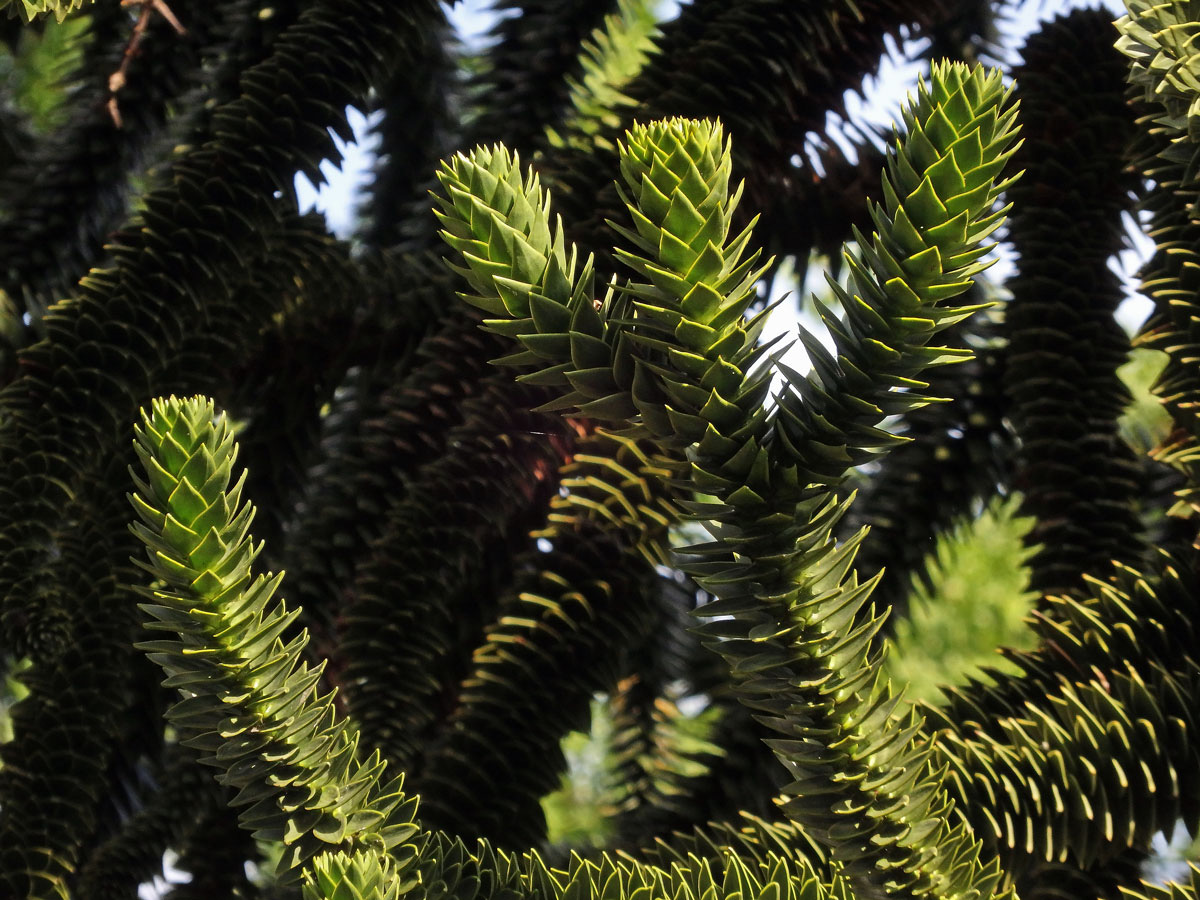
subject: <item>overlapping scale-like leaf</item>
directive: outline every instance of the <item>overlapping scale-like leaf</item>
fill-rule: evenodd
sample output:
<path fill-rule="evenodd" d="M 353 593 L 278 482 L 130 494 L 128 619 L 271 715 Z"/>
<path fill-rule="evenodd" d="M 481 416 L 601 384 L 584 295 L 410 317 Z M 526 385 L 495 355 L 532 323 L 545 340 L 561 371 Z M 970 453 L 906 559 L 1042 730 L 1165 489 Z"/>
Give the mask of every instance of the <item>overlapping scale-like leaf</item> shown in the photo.
<path fill-rule="evenodd" d="M 1146 100 L 1160 104 L 1165 108 L 1166 117 L 1157 121 L 1172 132 L 1173 157 L 1182 162 L 1188 162 L 1190 171 L 1195 172 L 1195 162 L 1200 152 L 1194 145 L 1200 142 L 1200 55 L 1195 42 L 1200 32 L 1200 3 L 1190 0 L 1126 0 L 1127 15 L 1118 20 L 1117 26 L 1121 33 L 1117 46 L 1130 60 L 1130 81 L 1143 91 Z"/>
<path fill-rule="evenodd" d="M 46 624 L 32 597 L 34 581 L 55 576 L 45 554 L 68 498 L 104 489 L 96 466 L 122 452 L 138 407 L 159 392 L 213 387 L 230 349 L 245 345 L 278 310 L 269 303 L 235 303 L 236 291 L 264 268 L 320 266 L 322 255 L 300 249 L 310 237 L 295 234 L 296 215 L 284 198 L 298 168 L 317 176 L 319 159 L 337 154 L 327 125 L 344 129 L 345 106 L 364 94 L 374 73 L 399 59 L 432 2 L 397 5 L 364 0 L 353 8 L 344 3 L 307 5 L 302 20 L 278 38 L 267 58 L 244 74 L 240 95 L 212 110 L 210 140 L 184 150 L 173 161 L 171 182 L 145 194 L 139 227 L 115 236 L 109 246 L 113 268 L 92 270 L 69 303 L 57 305 L 44 321 L 46 339 L 24 351 L 21 375 L 0 394 L 4 427 L 0 440 L 0 626 L 5 642 L 21 653 L 34 649 Z M 330 48 L 357 45 L 361 53 L 341 53 Z"/>
<path fill-rule="evenodd" d="M 940 330 L 970 314 L 975 308 L 941 304 L 966 290 L 972 276 L 986 267 L 987 237 L 1002 223 L 1004 213 L 994 209 L 995 200 L 1008 182 L 998 178 L 1013 149 L 1015 107 L 1005 107 L 1006 90 L 997 74 L 950 66 L 935 67 L 931 86 L 919 85 L 917 101 L 903 113 L 908 133 L 889 154 L 883 185 L 884 203 L 870 205 L 877 232 L 870 240 L 856 232 L 858 249 L 845 254 L 849 285 L 829 284 L 844 311 L 841 320 L 824 308 L 818 309 L 835 345 L 831 352 L 812 339 L 804 339 L 815 369 L 806 379 L 795 379 L 780 401 L 779 435 L 790 456 L 811 481 L 838 481 L 848 466 L 863 464 L 898 441 L 877 427 L 882 418 L 928 403 L 920 370 L 969 357 L 970 351 L 928 344 Z"/>
<path fill-rule="evenodd" d="M 494 843 L 504 847 L 530 846 L 544 839 L 545 821 L 538 800 L 556 785 L 565 765 L 559 746 L 564 734 L 585 724 L 595 692 L 612 689 L 631 649 L 643 643 L 658 620 L 650 597 L 659 579 L 651 565 L 666 560 L 666 527 L 679 516 L 648 461 L 645 448 L 604 435 L 588 438 L 571 464 L 563 467 L 560 483 L 568 492 L 553 501 L 546 528 L 536 532 L 540 547 L 517 558 L 514 582 L 501 596 L 496 618 L 475 650 L 440 739 L 433 744 L 427 769 L 418 779 L 429 824 L 466 836 L 494 835 Z"/>
<path fill-rule="evenodd" d="M 852 877 L 894 889 L 952 892 L 996 880 L 997 869 L 956 862 L 979 854 L 967 836 L 938 824 L 946 803 L 926 762 L 927 749 L 912 741 L 915 724 L 892 716 L 896 702 L 878 682 L 878 655 L 869 649 L 877 618 L 850 626 L 869 591 L 849 574 L 854 542 L 835 550 L 828 532 L 843 510 L 804 482 L 829 482 L 853 460 L 846 448 L 876 446 L 878 421 L 898 408 L 894 387 L 912 386 L 923 365 L 949 354 L 922 349 L 928 335 L 971 311 L 933 306 L 964 288 L 984 249 L 980 243 L 1000 220 L 991 209 L 1012 115 L 998 115 L 1005 95 L 998 78 L 953 68 L 935 70 L 934 85 L 907 114 L 910 138 L 892 157 L 894 187 L 885 181 L 889 207 L 876 212 L 881 231 L 869 264 L 847 255 L 857 295 L 844 297 L 856 309 L 834 327 L 843 359 L 817 358 L 817 377 L 780 402 L 783 410 L 769 440 L 751 414 L 738 418 L 691 372 L 664 381 L 662 417 L 697 442 L 690 452 L 693 484 L 725 502 L 696 507 L 719 522 L 712 544 L 692 549 L 704 558 L 689 570 L 719 598 L 703 612 L 718 618 L 703 629 L 729 661 L 742 699 L 790 738 L 772 744 L 794 775 L 789 812 L 846 864 Z M 666 130 L 656 136 L 665 147 L 637 173 L 641 185 L 657 180 L 693 195 L 696 208 L 707 199 L 678 162 L 673 180 L 660 173 L 674 155 L 703 166 L 704 155 L 679 149 L 685 140 Z M 979 188 L 946 173 L 946 161 L 923 133 L 930 124 L 941 130 L 942 152 L 966 134 L 964 161 L 988 174 L 975 173 Z M 657 262 L 682 282 L 704 265 L 699 246 L 683 249 L 660 237 Z M 725 363 L 720 342 L 728 340 L 734 361 L 747 343 L 714 329 L 713 344 L 697 353 Z M 664 289 L 668 279 L 643 260 L 639 270 L 653 282 L 644 292 Z M 943 273 L 939 259 L 944 248 L 960 267 Z M 653 233 L 635 216 L 640 238 L 652 245 Z M 954 206 L 952 215 L 937 196 L 933 178 Z M 896 197 L 902 190 L 916 209 L 909 213 Z M 697 340 L 676 324 L 675 340 Z M 854 389 L 878 401 L 874 405 L 855 400 Z M 835 444 L 827 434 L 857 428 Z M 650 213 L 665 222 L 671 211 L 660 206 Z M 720 185 L 725 176 L 716 168 L 707 183 Z M 908 254 L 887 253 L 907 239 Z M 678 281 L 671 285 L 677 297 L 688 289 Z M 928 248 L 914 242 L 932 231 Z M 907 269 L 900 262 L 907 256 L 920 258 Z M 730 548 L 740 554 L 739 562 L 727 562 Z M 987 150 L 976 131 L 987 131 Z M 885 338 L 899 347 L 886 352 Z"/>
<path fill-rule="evenodd" d="M 569 389 L 562 398 L 542 405 L 541 409 L 578 409 L 580 414 L 599 419 L 621 421 L 635 412 L 628 395 L 633 376 L 619 341 L 621 332 L 608 326 L 614 301 L 603 304 L 593 296 L 593 271 L 590 257 L 576 275 L 576 251 L 573 244 L 568 252 L 561 225 L 552 234 L 549 197 L 544 194 L 536 175 L 521 176 L 518 159 L 501 147 L 477 149 L 444 162 L 437 175 L 447 196 L 437 198 L 443 239 L 461 254 L 466 266 L 454 266 L 474 289 L 463 298 L 486 312 L 485 326 L 518 341 L 523 349 L 496 361 L 525 369 L 520 379 L 532 384 Z"/>
<path fill-rule="evenodd" d="M 861 571 L 884 572 L 871 598 L 876 607 L 892 609 L 884 628 L 889 631 L 907 615 L 914 577 L 929 582 L 928 554 L 939 536 L 952 534 L 956 524 L 972 515 L 977 506 L 995 493 L 996 485 L 1009 483 L 1015 442 L 1004 423 L 1005 405 L 1001 380 L 1000 317 L 979 315 L 946 331 L 940 340 L 972 349 L 975 358 L 963 364 L 944 367 L 927 375 L 930 395 L 949 399 L 909 411 L 892 430 L 908 440 L 884 457 L 864 485 L 856 485 L 856 500 L 839 531 L 847 537 L 865 526 L 870 528 L 855 562 Z"/>
<path fill-rule="evenodd" d="M 578 46 L 618 6 L 616 0 L 503 0 L 494 7 L 498 15 L 483 70 L 475 78 L 473 87 L 484 103 L 468 134 L 469 144 L 498 141 L 520 153 L 531 152 L 542 143 L 545 127 L 559 121 L 567 106 L 572 78 L 582 67 Z"/>
<path fill-rule="evenodd" d="M 670 120 L 632 128 L 621 150 L 621 169 L 628 193 L 624 198 L 634 229 L 612 224 L 634 249 L 617 248 L 616 257 L 645 279 L 617 288 L 630 307 L 628 328 L 634 374 L 632 401 L 655 440 L 681 449 L 697 442 L 703 455 L 706 436 L 732 433 L 763 434 L 766 420 L 763 404 L 767 387 L 765 369 L 751 377 L 751 370 L 765 357 L 756 340 L 767 320 L 764 312 L 745 322 L 744 315 L 758 297 L 753 285 L 762 274 L 757 253 L 745 254 L 751 235 L 750 227 L 731 239 L 730 228 L 741 190 L 730 196 L 730 149 L 719 126 L 685 120 Z"/>
<path fill-rule="evenodd" d="M 240 501 L 242 478 L 230 486 L 236 452 L 231 424 L 223 417 L 215 418 L 211 401 L 170 399 L 156 401 L 137 430 L 136 448 L 144 469 L 131 500 L 140 520 L 131 527 L 146 546 L 146 560 L 139 563 L 157 582 L 143 591 L 149 628 L 171 635 L 139 644 L 167 674 L 166 686 L 180 690 L 181 698 L 168 715 L 187 745 L 202 752 L 202 761 L 219 769 L 218 780 L 239 790 L 233 802 L 243 808 L 241 823 L 262 838 L 281 841 L 288 847 L 279 866 L 294 878 L 300 865 L 324 849 L 373 848 L 410 858 L 417 851 L 413 844 L 415 801 L 404 799 L 398 779 L 384 781 L 385 763 L 378 754 L 360 759 L 357 730 L 334 712 L 331 695 L 315 695 L 320 671 L 298 661 L 308 637 L 302 634 L 285 645 L 280 637 L 296 614 L 280 602 L 271 602 L 282 576 L 252 576 L 251 568 L 257 552 L 249 532 L 254 507 Z"/>
<path fill-rule="evenodd" d="M 380 534 L 359 563 L 352 594 L 342 611 L 340 654 L 346 662 L 342 675 L 352 715 L 360 722 L 365 741 L 407 770 L 417 769 L 433 738 L 485 624 L 493 620 L 498 592 L 508 583 L 513 552 L 544 514 L 545 504 L 558 487 L 553 474 L 569 454 L 576 434 L 567 422 L 528 411 L 544 396 L 538 389 L 513 384 L 495 372 L 478 387 L 478 395 L 462 401 L 463 423 L 448 431 L 441 454 L 421 468 L 402 501 L 391 510 Z"/>
<path fill-rule="evenodd" d="M 71 13 L 83 6 L 92 0 L 0 0 L 0 13 L 5 13 L 10 16 L 20 16 L 26 23 L 48 13 L 52 13 L 60 23 Z"/>
<path fill-rule="evenodd" d="M 713 542 L 690 550 L 701 558 L 687 567 L 700 584 L 716 594 L 704 632 L 729 661 L 741 698 L 787 738 L 771 742 L 794 778 L 788 811 L 826 845 L 859 890 L 964 895 L 998 888 L 999 867 L 980 861 L 980 844 L 945 819 L 949 804 L 912 716 L 895 715 L 897 700 L 879 679 L 879 653 L 871 645 L 880 620 L 855 621 L 871 583 L 859 584 L 851 568 L 855 541 L 837 547 L 829 534 L 845 508 L 828 491 L 851 464 L 892 441 L 877 428 L 884 417 L 920 403 L 921 369 L 962 356 L 927 344 L 936 331 L 967 316 L 973 309 L 939 305 L 966 288 L 1004 214 L 993 210 L 1000 172 L 1011 150 L 1014 116 L 998 74 L 940 65 L 905 115 L 909 133 L 890 157 L 884 205 L 873 208 L 880 235 L 846 260 L 853 273 L 843 321 L 826 315 L 838 342 L 839 359 L 817 351 L 816 374 L 783 397 L 779 419 L 771 420 L 762 407 L 767 376 L 754 368 L 766 352 L 755 343 L 764 316 L 743 319 L 754 297 L 754 255 L 744 258 L 749 229 L 730 240 L 729 160 L 719 127 L 676 119 L 633 128 L 621 153 L 633 228 L 616 227 L 635 249 L 617 253 L 642 279 L 623 284 L 598 311 L 611 365 L 570 373 L 572 388 L 621 386 L 612 373 L 632 369 L 630 423 L 672 456 L 686 449 L 688 465 L 672 465 L 678 482 L 715 497 L 714 502 L 691 504 L 694 514 L 712 521 Z M 528 291 L 508 303 L 518 336 L 529 334 Z M 505 222 L 479 229 L 462 203 L 457 233 L 470 225 L 479 234 L 503 232 Z M 451 246 L 466 249 L 448 228 Z"/>
<path fill-rule="evenodd" d="M 306 900 L 397 900 L 409 885 L 404 885 L 396 876 L 391 862 L 372 847 L 349 854 L 340 851 L 320 854 L 304 872 L 302 897 Z"/>
<path fill-rule="evenodd" d="M 436 834 L 430 844 L 437 849 L 427 856 L 421 874 L 428 900 L 478 900 L 501 898 L 539 897 L 548 900 L 613 900 L 623 898 L 669 897 L 678 900 L 702 900 L 713 897 L 739 897 L 743 900 L 851 900 L 856 896 L 845 879 L 797 853 L 779 849 L 773 844 L 744 856 L 723 850 L 712 856 L 684 853 L 665 860 L 662 866 L 643 865 L 606 854 L 594 861 L 575 856 L 562 868 L 549 866 L 536 852 L 510 856 L 481 842 L 473 852 L 460 840 Z M 746 844 L 757 844 L 753 837 Z"/>
<path fill-rule="evenodd" d="M 1043 25 L 1025 44 L 1022 63 L 1014 72 L 1022 114 L 1024 142 L 1013 161 L 1026 172 L 1007 197 L 1015 205 L 1008 234 L 1016 252 L 1017 273 L 1006 283 L 1013 296 L 1005 308 L 1005 391 L 1009 399 L 1007 413 L 1019 444 L 1014 482 L 1022 492 L 1021 514 L 1036 518 L 1025 545 L 1037 548 L 1029 563 L 1031 589 L 1044 594 L 1079 589 L 1085 573 L 1100 575 L 1112 559 L 1134 561 L 1140 551 L 1135 501 L 1141 489 L 1135 456 L 1118 434 L 1118 418 L 1130 397 L 1115 372 L 1128 356 L 1129 339 L 1113 315 L 1125 297 L 1118 274 L 1096 262 L 1117 255 L 1126 240 L 1122 214 L 1131 211 L 1137 178 L 1127 167 L 1135 117 L 1124 101 L 1125 64 L 1113 50 L 1110 14 L 1100 10 L 1079 10 Z M 1075 120 L 1069 133 L 1060 126 L 1065 115 Z"/>
<path fill-rule="evenodd" d="M 0 745 L 0 895 L 56 900 L 69 896 L 69 883 L 102 816 L 104 796 L 129 717 L 133 628 L 129 593 L 116 582 L 131 569 L 115 555 L 129 556 L 137 542 L 121 540 L 116 523 L 127 519 L 127 508 L 117 513 L 108 504 L 88 510 L 95 518 L 81 516 L 78 505 L 67 505 L 61 512 L 75 526 L 55 536 L 50 548 L 76 565 L 62 566 L 54 591 L 43 578 L 36 580 L 51 620 L 62 630 L 63 645 L 32 664 L 19 678 L 29 695 L 11 711 L 11 739 Z"/>
<path fill-rule="evenodd" d="M 1121 36 L 1116 45 L 1131 62 L 1130 79 L 1143 97 L 1139 125 L 1144 137 L 1138 167 L 1153 186 L 1143 204 L 1151 214 L 1149 230 L 1155 241 L 1155 251 L 1141 273 L 1141 292 L 1156 305 L 1139 338 L 1144 345 L 1167 353 L 1167 363 L 1153 388 L 1172 417 L 1177 430 L 1157 456 L 1182 472 L 1188 482 L 1178 494 L 1182 502 L 1178 511 L 1199 506 L 1197 460 L 1200 456 L 1200 384 L 1195 363 L 1200 347 L 1200 305 L 1195 301 L 1200 284 L 1200 229 L 1196 214 L 1200 207 L 1200 181 L 1197 177 L 1200 97 L 1200 57 L 1195 55 L 1200 6 L 1190 0 L 1170 0 L 1158 4 L 1136 0 L 1128 4 L 1129 14 L 1116 21 Z"/>
<path fill-rule="evenodd" d="M 1034 624 L 1042 646 L 1027 652 L 1006 652 L 1021 674 L 948 691 L 946 707 L 926 709 L 935 738 L 935 755 L 950 766 L 950 782 L 962 813 L 988 843 L 997 847 L 1012 876 L 1035 872 L 1038 861 L 1065 862 L 1084 870 L 1110 863 L 1128 851 L 1143 848 L 1156 830 L 1170 831 L 1179 820 L 1193 832 L 1200 826 L 1200 772 L 1197 716 L 1191 699 L 1200 684 L 1200 673 L 1193 659 L 1197 597 L 1194 572 L 1173 558 L 1162 557 L 1152 575 L 1121 567 L 1108 581 L 1087 580 L 1082 596 L 1050 599 Z"/>

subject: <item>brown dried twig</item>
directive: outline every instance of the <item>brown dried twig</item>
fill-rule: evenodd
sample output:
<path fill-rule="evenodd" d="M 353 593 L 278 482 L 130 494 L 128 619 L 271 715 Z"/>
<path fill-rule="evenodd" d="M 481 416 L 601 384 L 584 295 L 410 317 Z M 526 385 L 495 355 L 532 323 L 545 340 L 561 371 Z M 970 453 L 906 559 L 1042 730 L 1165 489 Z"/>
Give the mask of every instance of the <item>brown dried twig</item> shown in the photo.
<path fill-rule="evenodd" d="M 123 127 L 117 98 L 117 94 L 126 85 L 128 68 L 132 59 L 136 55 L 143 40 L 151 17 L 156 12 L 164 18 L 179 35 L 186 34 L 186 30 L 164 0 L 120 0 L 120 6 L 125 7 L 139 6 L 141 10 L 128 43 L 124 51 L 120 65 L 109 77 L 108 83 L 109 95 L 106 107 L 117 129 Z"/>

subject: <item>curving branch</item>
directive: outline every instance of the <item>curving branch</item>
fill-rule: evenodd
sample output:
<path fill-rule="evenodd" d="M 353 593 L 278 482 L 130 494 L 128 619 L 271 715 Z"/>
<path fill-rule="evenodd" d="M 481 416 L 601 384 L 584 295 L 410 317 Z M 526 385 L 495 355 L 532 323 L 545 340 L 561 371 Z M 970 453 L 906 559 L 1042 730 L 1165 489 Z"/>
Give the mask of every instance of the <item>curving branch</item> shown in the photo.
<path fill-rule="evenodd" d="M 1080 10 L 1046 25 L 1028 40 L 1014 74 L 1023 110 L 1025 143 L 1015 161 L 1026 173 L 1008 194 L 1015 208 L 1010 228 L 1018 272 L 1007 284 L 1013 295 L 1005 310 L 1005 389 L 1009 402 L 1008 411 L 1019 445 L 1012 484 L 1023 493 L 1020 513 L 1036 519 L 1025 543 L 1038 548 L 1029 561 L 1031 589 L 1043 594 L 1078 589 L 1085 574 L 1101 574 L 1112 560 L 1136 561 L 1141 553 L 1136 505 L 1140 476 L 1134 454 L 1119 436 L 1117 420 L 1130 397 L 1115 371 L 1127 358 L 1128 340 L 1113 315 L 1125 296 L 1118 277 L 1105 263 L 1126 244 L 1122 214 L 1131 209 L 1137 180 L 1127 161 L 1135 122 L 1121 95 L 1127 72 L 1119 54 L 1112 50 L 1112 24 L 1104 12 Z"/>
<path fill-rule="evenodd" d="M 439 199 L 447 243 L 462 254 L 470 300 L 492 316 L 484 324 L 517 340 L 523 349 L 503 361 L 524 368 L 522 378 L 560 387 L 565 396 L 554 405 L 628 422 L 670 454 L 688 451 L 687 462 L 671 464 L 673 478 L 717 499 L 689 507 L 709 520 L 714 542 L 691 550 L 704 558 L 688 567 L 700 585 L 717 592 L 704 633 L 730 662 L 735 684 L 744 701 L 787 737 L 771 744 L 794 777 L 788 809 L 845 867 L 846 877 L 863 893 L 999 887 L 1000 868 L 985 861 L 970 832 L 943 819 L 947 801 L 915 719 L 890 717 L 896 702 L 878 676 L 879 655 L 870 648 L 877 621 L 848 626 L 870 590 L 850 572 L 854 542 L 837 548 L 829 534 L 843 511 L 830 492 L 847 470 L 895 442 L 877 427 L 883 417 L 921 403 L 919 376 L 923 367 L 960 356 L 927 343 L 938 331 L 973 310 L 935 305 L 964 291 L 1004 213 L 993 213 L 999 172 L 1012 152 L 1013 115 L 998 77 L 951 66 L 934 68 L 934 83 L 905 114 L 910 136 L 890 155 L 884 205 L 871 209 L 880 233 L 847 257 L 853 293 L 838 288 L 847 319 L 825 318 L 838 343 L 838 360 L 811 342 L 816 374 L 793 383 L 773 420 L 762 409 L 764 351 L 755 342 L 764 317 L 741 319 L 754 298 L 755 256 L 743 257 L 751 232 L 731 236 L 730 159 L 719 129 L 677 120 L 633 129 L 621 151 L 633 228 L 615 227 L 637 251 L 616 253 L 640 277 L 593 305 L 588 264 L 575 276 L 574 254 L 549 226 L 549 207 L 535 178 L 524 180 L 506 152 L 484 151 L 446 163 L 440 175 L 447 197 Z"/>

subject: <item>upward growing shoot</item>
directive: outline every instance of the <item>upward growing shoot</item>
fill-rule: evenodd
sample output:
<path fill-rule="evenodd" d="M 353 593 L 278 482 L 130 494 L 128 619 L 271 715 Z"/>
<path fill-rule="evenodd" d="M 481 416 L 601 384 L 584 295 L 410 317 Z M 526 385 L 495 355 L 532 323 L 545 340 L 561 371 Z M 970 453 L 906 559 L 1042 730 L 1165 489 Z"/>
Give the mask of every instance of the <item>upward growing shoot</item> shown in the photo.
<path fill-rule="evenodd" d="M 398 883 L 416 855 L 415 799 L 405 800 L 399 778 L 383 781 L 385 765 L 378 752 L 360 759 L 357 729 L 333 710 L 332 695 L 316 695 L 321 670 L 300 662 L 307 632 L 284 644 L 280 637 L 297 614 L 272 598 L 283 576 L 252 575 L 251 566 L 258 553 L 249 530 L 255 509 L 240 499 L 244 476 L 229 486 L 237 449 L 228 419 L 215 414 L 211 400 L 170 398 L 155 401 L 136 431 L 135 448 L 145 470 L 130 498 L 140 520 L 131 526 L 146 546 L 146 560 L 137 561 L 158 583 L 142 590 L 149 629 L 170 635 L 138 644 L 167 673 L 166 686 L 178 689 L 182 697 L 167 714 L 185 744 L 203 753 L 202 761 L 218 769 L 217 780 L 240 791 L 232 802 L 244 808 L 240 820 L 261 839 L 281 841 L 286 847 L 279 869 L 292 880 L 313 857 L 342 849 L 357 853 L 352 863 L 329 858 L 317 868 L 320 880 L 363 873 L 364 865 L 381 881 L 379 866 L 386 864 L 387 881 Z"/>
<path fill-rule="evenodd" d="M 979 859 L 980 846 L 963 827 L 948 824 L 949 803 L 912 713 L 896 716 L 897 700 L 880 676 L 881 653 L 872 640 L 881 620 L 859 616 L 872 584 L 860 584 L 851 566 L 857 539 L 838 548 L 830 534 L 845 507 L 831 492 L 848 468 L 895 442 L 879 427 L 884 418 L 923 403 L 921 371 L 964 356 L 929 344 L 938 331 L 975 310 L 946 303 L 967 288 L 1004 214 L 993 207 L 1005 183 L 998 180 L 1015 138 L 1015 113 L 999 75 L 954 64 L 937 66 L 905 113 L 906 134 L 889 153 L 883 204 L 871 207 L 878 232 L 846 254 L 851 286 L 837 289 L 845 318 L 821 312 L 835 339 L 836 357 L 806 336 L 815 370 L 806 380 L 792 374 L 775 418 L 763 411 L 768 375 L 757 339 L 764 314 L 745 320 L 757 275 L 749 228 L 731 239 L 730 153 L 719 124 L 675 119 L 632 128 L 620 153 L 632 229 L 613 225 L 632 246 L 616 253 L 639 277 L 621 284 L 598 309 L 566 284 L 554 298 L 532 289 L 549 269 L 534 265 L 520 286 L 502 270 L 548 227 L 549 205 L 532 177 L 522 182 L 514 160 L 497 169 L 501 151 L 477 151 L 444 167 L 439 176 L 452 199 L 440 201 L 448 242 L 460 248 L 466 227 L 490 239 L 473 244 L 466 259 L 475 291 L 502 299 L 511 319 L 487 325 L 517 339 L 527 349 L 504 361 L 534 369 L 523 376 L 570 386 L 560 404 L 595 410 L 658 443 L 679 484 L 715 498 L 690 507 L 715 535 L 712 543 L 689 549 L 701 559 L 686 568 L 718 599 L 703 610 L 714 649 L 727 656 L 740 697 L 786 737 L 772 745 L 794 776 L 788 812 L 831 850 L 863 896 L 891 893 L 964 897 L 994 894 L 1001 871 Z M 506 222 L 503 204 L 466 203 L 472 184 L 520 184 L 530 215 Z M 485 253 L 493 246 L 504 250 L 494 262 Z"/>

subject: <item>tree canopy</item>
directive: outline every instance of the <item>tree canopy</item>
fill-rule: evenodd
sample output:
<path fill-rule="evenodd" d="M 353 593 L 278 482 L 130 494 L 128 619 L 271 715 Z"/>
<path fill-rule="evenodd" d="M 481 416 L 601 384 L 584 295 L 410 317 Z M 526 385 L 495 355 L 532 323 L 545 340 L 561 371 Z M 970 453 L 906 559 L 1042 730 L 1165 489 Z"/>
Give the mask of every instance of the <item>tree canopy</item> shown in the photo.
<path fill-rule="evenodd" d="M 0 0 L 0 633 L 0 898 L 134 898 L 156 878 L 169 897 L 462 900 L 1195 897 L 1197 872 L 1165 887 L 1142 881 L 1156 835 L 1200 830 L 1197 501 L 1200 70 L 1200 2 L 1127 0 L 1127 15 L 1085 8 L 1043 21 L 1021 47 L 1002 47 L 1006 0 L 693 0 L 666 14 L 649 0 L 496 0 L 485 45 L 466 49 L 436 0 Z M 1029 610 L 1022 639 L 936 697 L 909 702 L 900 673 L 923 667 L 922 616 L 988 616 L 979 569 L 952 613 L 935 586 L 953 540 L 1002 506 L 1029 523 L 1011 573 L 999 603 Z M 296 203 L 296 173 L 318 182 L 353 109 L 369 113 L 378 150 L 353 235 L 341 239 Z M 605 722 L 595 777 L 603 826 L 589 842 L 564 842 L 548 828 L 546 800 L 568 771 L 564 737 Z M 918 59 L 924 72 L 889 132 L 851 119 L 847 104 L 890 52 Z M 1138 276 L 1152 316 L 1132 339 L 1114 317 L 1126 294 L 1112 264 L 1139 219 L 1155 247 Z M 799 369 L 782 361 L 787 342 L 763 337 L 790 273 L 810 285 Z M 1136 410 L 1125 376 L 1133 365 L 1162 368 Z M 997 241 L 1007 242 L 1012 274 L 991 276 Z"/>

